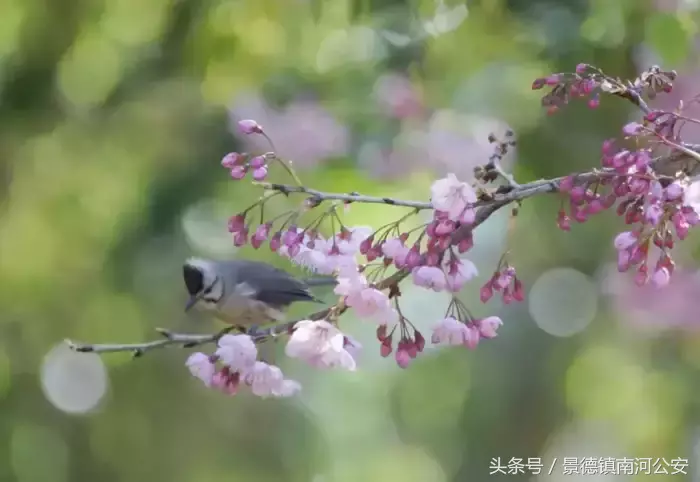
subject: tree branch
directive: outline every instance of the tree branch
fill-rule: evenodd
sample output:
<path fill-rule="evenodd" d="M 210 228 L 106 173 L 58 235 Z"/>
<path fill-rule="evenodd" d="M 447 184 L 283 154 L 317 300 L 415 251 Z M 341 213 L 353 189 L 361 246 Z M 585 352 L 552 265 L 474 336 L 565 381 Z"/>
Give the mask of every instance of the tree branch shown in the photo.
<path fill-rule="evenodd" d="M 395 206 L 408 207 L 421 210 L 432 209 L 432 204 L 429 202 L 403 200 L 387 197 L 376 197 L 363 195 L 356 193 L 343 194 L 339 193 L 324 192 L 302 186 L 296 186 L 263 182 L 253 182 L 253 184 L 261 187 L 266 190 L 277 191 L 287 195 L 291 193 L 302 193 L 307 194 L 319 202 L 333 200 L 341 201 L 349 203 L 355 202 L 362 203 L 385 204 Z"/>
<path fill-rule="evenodd" d="M 179 333 L 162 328 L 156 328 L 155 331 L 161 334 L 163 338 L 145 342 L 129 344 L 92 344 L 76 342 L 68 339 L 64 341 L 71 349 L 77 352 L 88 353 L 132 352 L 134 357 L 138 357 L 149 351 L 170 347 L 191 348 L 216 342 L 223 336 L 235 330 L 235 326 L 228 326 L 214 334 L 201 334 Z M 290 330 L 299 320 L 293 320 L 267 329 L 255 330 L 248 333 L 256 342 L 261 342 L 269 338 L 273 338 Z M 334 307 L 330 307 L 312 314 L 303 319 L 321 320 L 327 316 Z"/>
<path fill-rule="evenodd" d="M 155 329 L 164 337 L 162 339 L 132 344 L 88 344 L 65 340 L 69 347 L 78 352 L 106 353 L 111 352 L 132 352 L 136 358 L 148 351 L 174 346 L 189 348 L 217 342 L 222 336 L 233 331 L 234 327 L 230 326 L 214 334 L 198 334 L 178 333 L 162 328 Z M 453 233 L 453 239 L 457 242 L 465 237 L 501 208 L 513 202 L 543 194 L 558 192 L 561 181 L 569 175 L 552 179 L 534 181 L 514 188 L 509 192 L 501 194 L 494 194 L 491 199 L 479 201 L 473 206 L 477 209 L 475 223 L 463 226 Z M 352 202 L 380 204 L 409 207 L 416 209 L 432 209 L 431 203 L 402 200 L 392 198 L 364 196 L 359 194 L 344 194 L 323 192 L 299 186 L 265 183 L 256 183 L 264 188 L 284 193 L 306 193 L 320 201 L 333 200 Z M 290 332 L 292 328 L 299 320 L 294 320 L 265 329 L 254 330 L 249 333 L 257 343 Z M 600 169 L 572 175 L 577 183 L 589 183 L 606 176 L 620 175 L 611 169 Z M 305 319 L 318 320 L 326 318 L 331 314 L 336 317 L 341 315 L 348 309 L 341 300 L 335 305 L 307 316 Z M 377 284 L 378 289 L 383 290 L 396 285 L 406 278 L 411 273 L 400 269 Z M 686 149 L 699 149 L 698 145 L 686 145 Z M 656 162 L 666 161 L 668 156 L 664 156 Z"/>
<path fill-rule="evenodd" d="M 217 342 L 222 336 L 233 331 L 235 327 L 228 327 L 214 334 L 199 334 L 177 333 L 160 327 L 155 330 L 163 336 L 162 339 L 130 344 L 89 344 L 66 340 L 69 347 L 77 352 L 105 353 L 116 352 L 132 352 L 136 358 L 148 351 L 175 346 L 189 348 Z M 537 181 L 524 185 L 506 194 L 496 196 L 492 201 L 479 201 L 475 223 L 469 226 L 464 226 L 453 234 L 458 237 L 463 237 L 485 221 L 500 208 L 512 202 L 543 193 L 555 192 L 562 177 L 557 179 Z M 423 203 L 415 201 L 387 200 L 391 198 L 376 198 L 367 196 L 326 193 L 301 187 L 275 184 L 260 183 L 263 187 L 283 192 L 300 192 L 317 196 L 323 200 L 343 200 L 350 199 L 355 202 L 379 203 L 425 209 L 431 208 L 430 203 Z M 290 331 L 299 320 L 293 320 L 270 328 L 249 333 L 257 343 Z M 333 313 L 336 317 L 342 315 L 347 308 L 342 301 L 326 309 L 314 313 L 303 319 L 321 320 Z M 383 290 L 399 283 L 409 275 L 409 271 L 397 271 L 380 282 L 376 288 Z M 589 172 L 578 177 L 582 179 L 595 179 L 596 172 Z"/>

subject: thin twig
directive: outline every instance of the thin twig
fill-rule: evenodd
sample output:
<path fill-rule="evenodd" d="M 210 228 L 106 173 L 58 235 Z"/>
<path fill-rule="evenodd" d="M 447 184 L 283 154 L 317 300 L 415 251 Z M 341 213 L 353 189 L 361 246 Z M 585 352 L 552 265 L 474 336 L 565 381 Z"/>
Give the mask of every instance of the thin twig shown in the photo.
<path fill-rule="evenodd" d="M 355 202 L 362 203 L 385 204 L 395 206 L 400 206 L 423 210 L 432 209 L 432 204 L 429 202 L 403 200 L 387 197 L 377 197 L 362 195 L 355 193 L 346 194 L 338 193 L 324 192 L 302 186 L 296 186 L 263 182 L 254 182 L 253 184 L 261 187 L 266 190 L 271 190 L 281 192 L 285 194 L 296 193 L 303 193 L 312 196 L 315 200 L 320 201 L 336 200 L 350 203 Z"/>
<path fill-rule="evenodd" d="M 90 353 L 132 352 L 135 358 L 149 351 L 170 347 L 191 348 L 216 342 L 223 336 L 234 330 L 234 326 L 229 326 L 213 334 L 202 334 L 180 333 L 161 328 L 154 329 L 162 335 L 161 339 L 138 343 L 128 344 L 93 344 L 76 342 L 71 340 L 65 340 L 66 344 L 73 350 L 77 352 Z M 255 341 L 259 343 L 287 332 L 300 320 L 295 320 L 264 329 L 255 330 L 249 333 Z M 303 319 L 319 320 L 326 317 L 332 308 L 328 308 L 312 314 Z"/>
<path fill-rule="evenodd" d="M 493 170 L 502 178 L 507 182 L 510 187 L 516 189 L 520 187 L 521 185 L 515 181 L 515 179 L 513 175 L 505 171 L 501 165 L 499 159 L 495 159 L 491 161 L 493 166 Z"/>

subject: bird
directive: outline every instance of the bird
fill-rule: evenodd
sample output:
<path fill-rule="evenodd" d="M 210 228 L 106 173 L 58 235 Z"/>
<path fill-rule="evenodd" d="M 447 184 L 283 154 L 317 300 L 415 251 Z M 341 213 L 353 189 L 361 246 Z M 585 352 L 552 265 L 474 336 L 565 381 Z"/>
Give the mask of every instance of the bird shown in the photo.
<path fill-rule="evenodd" d="M 311 286 L 335 285 L 336 281 L 333 277 L 321 277 L 313 279 L 301 280 L 283 270 L 263 262 L 248 260 L 213 260 L 193 257 L 186 260 L 183 266 L 183 278 L 189 297 L 185 306 L 186 312 L 196 306 L 206 312 L 213 313 L 214 317 L 243 331 L 247 328 L 253 329 L 261 325 L 284 322 L 286 309 L 295 302 L 307 302 L 324 303 L 309 292 Z"/>

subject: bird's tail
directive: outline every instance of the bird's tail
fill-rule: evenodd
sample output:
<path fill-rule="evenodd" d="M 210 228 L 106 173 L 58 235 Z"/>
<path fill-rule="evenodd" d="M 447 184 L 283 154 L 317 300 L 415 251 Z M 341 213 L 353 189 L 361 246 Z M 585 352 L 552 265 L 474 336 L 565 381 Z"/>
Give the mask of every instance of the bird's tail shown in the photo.
<path fill-rule="evenodd" d="M 304 281 L 306 285 L 310 287 L 323 286 L 331 286 L 337 284 L 336 278 L 329 276 L 317 276 L 305 279 Z"/>

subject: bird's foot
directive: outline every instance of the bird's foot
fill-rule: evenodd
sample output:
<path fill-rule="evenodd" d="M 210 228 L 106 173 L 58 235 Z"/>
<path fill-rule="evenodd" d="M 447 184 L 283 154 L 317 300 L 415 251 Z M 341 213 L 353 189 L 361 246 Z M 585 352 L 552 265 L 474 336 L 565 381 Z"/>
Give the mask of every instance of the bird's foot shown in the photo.
<path fill-rule="evenodd" d="M 246 329 L 245 327 L 243 332 L 244 333 L 254 338 L 258 336 L 262 335 L 260 328 L 258 324 L 253 324 L 255 325 L 251 325 Z"/>

